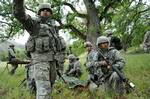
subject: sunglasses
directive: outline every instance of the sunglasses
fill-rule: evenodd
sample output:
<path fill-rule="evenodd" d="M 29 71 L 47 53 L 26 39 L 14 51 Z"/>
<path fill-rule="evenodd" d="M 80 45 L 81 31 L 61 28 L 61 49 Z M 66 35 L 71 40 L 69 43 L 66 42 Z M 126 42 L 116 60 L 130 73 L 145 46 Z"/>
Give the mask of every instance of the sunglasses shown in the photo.
<path fill-rule="evenodd" d="M 39 11 L 44 11 L 53 12 L 51 10 L 47 8 L 44 8 Z"/>
<path fill-rule="evenodd" d="M 93 46 L 84 46 L 84 48 L 91 47 Z"/>

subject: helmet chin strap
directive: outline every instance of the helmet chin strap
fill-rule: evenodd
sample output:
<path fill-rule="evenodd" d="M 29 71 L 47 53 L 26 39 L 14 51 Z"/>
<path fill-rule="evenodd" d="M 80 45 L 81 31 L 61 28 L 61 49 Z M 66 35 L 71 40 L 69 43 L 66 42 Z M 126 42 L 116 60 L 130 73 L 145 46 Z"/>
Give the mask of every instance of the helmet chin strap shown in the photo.
<path fill-rule="evenodd" d="M 108 48 L 98 48 L 103 52 L 107 52 L 108 50 Z"/>
<path fill-rule="evenodd" d="M 44 23 L 50 18 L 45 16 L 44 16 L 40 16 L 42 24 L 43 23 Z"/>

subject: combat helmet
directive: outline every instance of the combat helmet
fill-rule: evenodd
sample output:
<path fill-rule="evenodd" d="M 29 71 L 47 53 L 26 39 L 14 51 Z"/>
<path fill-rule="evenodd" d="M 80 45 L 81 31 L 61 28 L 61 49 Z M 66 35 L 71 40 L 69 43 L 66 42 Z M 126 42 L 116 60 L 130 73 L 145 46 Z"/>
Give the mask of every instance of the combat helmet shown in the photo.
<path fill-rule="evenodd" d="M 92 47 L 92 43 L 88 41 L 84 43 L 84 44 L 85 49 L 87 47 Z"/>
<path fill-rule="evenodd" d="M 105 36 L 101 36 L 97 38 L 97 43 L 96 44 L 97 46 L 102 43 L 109 43 L 109 39 Z"/>
<path fill-rule="evenodd" d="M 110 30 L 107 30 L 105 31 L 108 37 L 109 36 L 113 34 L 112 30 L 108 29 Z"/>
<path fill-rule="evenodd" d="M 40 10 L 45 9 L 49 9 L 52 15 L 52 11 L 51 6 L 49 3 L 41 3 L 41 5 L 40 3 L 37 11 L 38 15 L 40 14 Z"/>
<path fill-rule="evenodd" d="M 10 44 L 9 47 L 14 47 L 15 45 L 14 44 Z"/>
<path fill-rule="evenodd" d="M 76 55 L 70 54 L 68 57 L 69 60 L 76 59 L 78 58 L 74 56 Z"/>

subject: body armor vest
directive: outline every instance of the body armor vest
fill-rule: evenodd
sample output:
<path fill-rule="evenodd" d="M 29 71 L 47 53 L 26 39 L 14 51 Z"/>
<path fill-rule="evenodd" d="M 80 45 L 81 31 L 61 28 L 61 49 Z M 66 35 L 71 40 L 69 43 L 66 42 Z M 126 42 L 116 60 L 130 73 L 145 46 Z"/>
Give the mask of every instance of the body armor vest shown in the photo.
<path fill-rule="evenodd" d="M 41 20 L 37 21 L 33 28 L 33 32 L 30 36 L 26 44 L 26 50 L 29 52 L 33 52 L 42 53 L 51 51 L 56 52 L 60 51 L 62 46 L 61 41 L 59 38 L 58 34 L 55 27 L 51 25 L 51 21 L 50 23 L 51 20 L 48 21 L 44 23 L 40 22 L 42 21 Z"/>

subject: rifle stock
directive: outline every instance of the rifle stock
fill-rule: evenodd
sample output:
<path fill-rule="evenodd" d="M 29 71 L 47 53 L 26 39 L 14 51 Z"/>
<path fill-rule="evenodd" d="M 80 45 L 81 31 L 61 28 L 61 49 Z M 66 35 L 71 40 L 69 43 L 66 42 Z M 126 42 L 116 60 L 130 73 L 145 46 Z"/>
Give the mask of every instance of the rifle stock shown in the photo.
<path fill-rule="evenodd" d="M 62 79 L 65 84 L 67 83 L 63 77 L 62 76 L 58 69 L 56 69 L 57 75 Z"/>
<path fill-rule="evenodd" d="M 134 91 L 135 85 L 130 81 L 129 80 L 129 79 L 124 76 L 123 73 L 120 72 L 117 67 L 112 67 L 114 71 L 115 71 L 125 84 L 126 89 L 127 93 L 130 93 L 133 88 Z"/>

